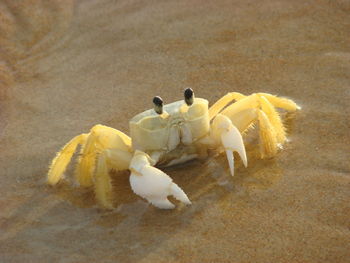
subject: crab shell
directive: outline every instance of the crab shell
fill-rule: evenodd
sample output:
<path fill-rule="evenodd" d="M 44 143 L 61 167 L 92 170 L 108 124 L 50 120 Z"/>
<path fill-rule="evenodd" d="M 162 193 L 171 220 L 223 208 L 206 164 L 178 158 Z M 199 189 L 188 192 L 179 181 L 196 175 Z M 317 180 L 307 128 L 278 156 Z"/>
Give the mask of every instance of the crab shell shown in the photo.
<path fill-rule="evenodd" d="M 174 150 L 180 143 L 184 145 L 190 145 L 208 134 L 210 129 L 210 123 L 208 109 L 208 101 L 201 98 L 195 98 L 192 105 L 188 106 L 183 100 L 164 105 L 162 114 L 158 114 L 152 109 L 143 112 L 133 117 L 129 122 L 132 141 L 132 146 L 134 150 L 139 150 L 145 152 L 157 151 L 168 152 Z"/>

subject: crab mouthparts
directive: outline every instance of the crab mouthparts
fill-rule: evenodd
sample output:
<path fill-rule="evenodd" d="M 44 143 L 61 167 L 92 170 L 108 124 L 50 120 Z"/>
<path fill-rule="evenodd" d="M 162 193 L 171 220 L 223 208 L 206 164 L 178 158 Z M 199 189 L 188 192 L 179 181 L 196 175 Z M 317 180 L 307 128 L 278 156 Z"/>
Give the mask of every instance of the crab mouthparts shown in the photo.
<path fill-rule="evenodd" d="M 190 145 L 192 142 L 192 134 L 189 125 L 183 122 L 179 121 L 180 122 L 176 122 L 176 124 L 172 125 L 170 129 L 168 141 L 168 150 L 170 151 L 176 148 L 179 143 L 181 142 L 185 145 Z"/>

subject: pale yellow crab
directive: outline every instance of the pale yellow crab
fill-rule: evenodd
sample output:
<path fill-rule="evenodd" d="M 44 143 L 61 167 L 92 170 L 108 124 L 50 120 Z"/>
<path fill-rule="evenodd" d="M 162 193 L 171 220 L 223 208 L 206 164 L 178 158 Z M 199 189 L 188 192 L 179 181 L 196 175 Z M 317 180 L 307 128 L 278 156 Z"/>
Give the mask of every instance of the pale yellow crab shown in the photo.
<path fill-rule="evenodd" d="M 103 125 L 97 125 L 92 128 L 89 133 L 78 135 L 65 145 L 53 160 L 48 173 L 48 184 L 53 185 L 59 182 L 78 145 L 81 144 L 81 151 L 76 170 L 76 179 L 81 186 L 94 186 L 96 198 L 101 205 L 107 208 L 112 208 L 112 203 L 110 198 L 112 187 L 109 173 L 111 169 L 118 170 L 130 170 L 130 184 L 133 191 L 138 195 L 144 198 L 158 208 L 169 209 L 176 207 L 166 198 L 171 195 L 184 204 L 191 204 L 190 200 L 181 188 L 166 174 L 154 166 L 159 165 L 171 165 L 185 162 L 206 154 L 208 149 L 221 149 L 226 152 L 231 175 L 234 176 L 234 158 L 233 151 L 237 151 L 245 166 L 247 166 L 247 158 L 241 134 L 255 122 L 259 122 L 260 150 L 262 158 L 275 156 L 279 147 L 286 141 L 285 129 L 275 106 L 290 111 L 294 111 L 300 108 L 291 100 L 264 93 L 258 93 L 247 96 L 235 92 L 227 94 L 209 108 L 207 99 L 195 98 L 192 89 L 186 89 L 184 93 L 184 100 L 174 102 L 163 106 L 163 102 L 160 97 L 153 98 L 154 108 L 143 112 L 132 118 L 129 123 L 132 138 L 120 131 Z"/>

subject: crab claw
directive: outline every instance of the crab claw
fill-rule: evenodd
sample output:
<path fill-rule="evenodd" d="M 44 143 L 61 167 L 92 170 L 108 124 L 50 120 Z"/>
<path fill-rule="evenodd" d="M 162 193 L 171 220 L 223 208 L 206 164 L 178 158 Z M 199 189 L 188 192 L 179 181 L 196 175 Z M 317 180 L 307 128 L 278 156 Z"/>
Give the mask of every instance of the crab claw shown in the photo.
<path fill-rule="evenodd" d="M 245 167 L 247 167 L 247 160 L 246 153 L 243 141 L 241 134 L 238 129 L 234 126 L 229 118 L 223 115 L 219 114 L 215 119 L 213 124 L 214 130 L 214 134 L 220 141 L 226 152 L 226 156 L 228 160 L 231 174 L 233 177 L 234 173 L 234 158 L 233 151 L 237 152 L 242 160 Z"/>
<path fill-rule="evenodd" d="M 130 178 L 130 184 L 133 191 L 138 195 L 144 198 L 157 207 L 163 209 L 172 209 L 176 206 L 170 202 L 167 197 L 170 195 L 174 196 L 177 199 L 185 204 L 190 205 L 191 203 L 187 196 L 181 188 L 176 184 L 172 180 L 169 176 L 160 170 L 152 166 L 152 159 L 146 154 L 137 150 L 132 160 L 130 166 L 131 173 Z"/>

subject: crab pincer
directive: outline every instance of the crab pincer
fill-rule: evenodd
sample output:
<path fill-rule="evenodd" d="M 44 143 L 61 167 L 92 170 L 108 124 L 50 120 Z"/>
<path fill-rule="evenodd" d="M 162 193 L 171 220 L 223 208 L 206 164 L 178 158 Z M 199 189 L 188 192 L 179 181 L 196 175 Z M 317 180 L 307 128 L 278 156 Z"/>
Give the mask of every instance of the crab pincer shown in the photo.
<path fill-rule="evenodd" d="M 187 196 L 181 188 L 176 184 L 172 180 L 167 174 L 156 168 L 151 166 L 153 162 L 150 156 L 138 150 L 131 161 L 130 168 L 131 172 L 130 179 L 130 184 L 133 191 L 138 195 L 144 198 L 157 207 L 163 209 L 171 209 L 175 207 L 167 198 L 170 194 L 174 197 L 185 204 L 189 205 L 191 203 Z"/>
<path fill-rule="evenodd" d="M 245 167 L 247 167 L 247 158 L 245 148 L 241 134 L 238 129 L 234 126 L 229 118 L 219 113 L 214 120 L 212 126 L 212 133 L 215 139 L 221 143 L 225 150 L 227 159 L 229 163 L 230 171 L 231 175 L 234 176 L 234 157 L 233 152 L 236 151 L 239 155 L 242 160 Z"/>

